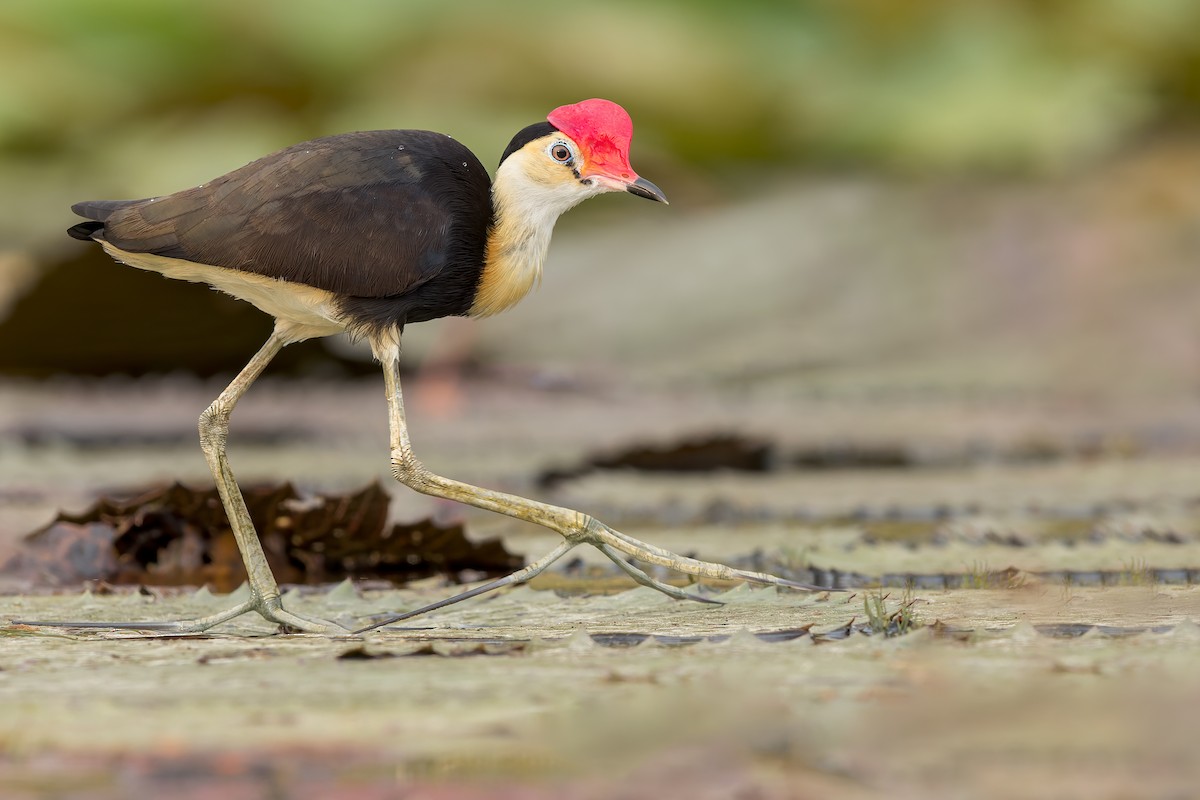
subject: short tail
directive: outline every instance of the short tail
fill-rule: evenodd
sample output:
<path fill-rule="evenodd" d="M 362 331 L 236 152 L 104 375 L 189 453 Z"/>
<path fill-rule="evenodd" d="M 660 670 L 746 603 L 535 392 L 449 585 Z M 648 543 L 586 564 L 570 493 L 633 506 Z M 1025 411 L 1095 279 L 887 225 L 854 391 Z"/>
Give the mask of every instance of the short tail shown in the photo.
<path fill-rule="evenodd" d="M 131 201 L 84 201 L 71 206 L 73 212 L 89 221 L 74 225 L 67 230 L 67 234 L 73 238 L 86 241 L 94 239 L 96 234 L 104 229 L 105 222 L 113 212 L 128 204 Z"/>
<path fill-rule="evenodd" d="M 72 238 L 85 241 L 93 240 L 94 236 L 98 231 L 103 231 L 105 223 L 97 221 L 89 221 L 77 224 L 67 229 L 67 234 Z"/>

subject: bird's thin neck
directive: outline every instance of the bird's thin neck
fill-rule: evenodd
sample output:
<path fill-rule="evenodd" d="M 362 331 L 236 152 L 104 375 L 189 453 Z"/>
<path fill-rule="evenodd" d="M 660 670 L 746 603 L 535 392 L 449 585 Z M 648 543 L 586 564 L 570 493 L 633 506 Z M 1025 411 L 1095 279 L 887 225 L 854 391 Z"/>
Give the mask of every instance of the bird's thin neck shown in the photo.
<path fill-rule="evenodd" d="M 536 182 L 525 172 L 518 154 L 505 160 L 498 170 L 492 186 L 493 221 L 487 237 L 484 267 L 470 314 L 474 316 L 490 316 L 513 306 L 527 295 L 540 281 L 555 222 L 560 215 L 582 199 Z"/>

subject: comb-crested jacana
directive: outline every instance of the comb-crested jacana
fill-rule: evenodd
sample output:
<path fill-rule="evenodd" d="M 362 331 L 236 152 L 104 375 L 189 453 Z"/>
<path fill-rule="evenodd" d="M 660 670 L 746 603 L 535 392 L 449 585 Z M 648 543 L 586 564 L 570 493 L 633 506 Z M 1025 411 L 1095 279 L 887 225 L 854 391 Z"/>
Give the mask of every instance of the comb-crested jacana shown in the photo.
<path fill-rule="evenodd" d="M 415 490 L 537 523 L 561 534 L 565 541 L 544 556 L 508 576 L 428 606 L 374 622 L 378 627 L 533 577 L 580 543 L 595 546 L 638 582 L 679 599 L 706 599 L 653 579 L 626 557 L 701 577 L 810 588 L 777 577 L 683 557 L 629 537 L 580 512 L 474 486 L 430 473 L 413 454 L 406 425 L 399 378 L 400 338 L 406 324 L 452 315 L 489 316 L 511 307 L 529 292 L 540 276 L 554 225 L 559 215 L 589 197 L 618 190 L 665 203 L 664 193 L 634 172 L 628 159 L 633 125 L 625 109 L 608 100 L 592 99 L 561 107 L 517 133 L 503 153 L 494 181 L 470 150 L 446 135 L 416 129 L 346 133 L 302 143 L 265 157 L 203 185 L 166 196 L 139 200 L 80 202 L 71 208 L 88 220 L 68 230 L 74 238 L 97 241 L 113 259 L 174 278 L 205 283 L 251 303 L 277 320 L 265 344 L 199 419 L 200 440 L 247 569 L 250 599 L 228 610 L 201 619 L 159 623 L 93 623 L 97 626 L 199 632 L 252 610 L 280 625 L 307 632 L 345 632 L 341 626 L 286 610 L 226 456 L 228 422 L 235 403 L 281 349 L 290 343 L 346 331 L 366 339 L 383 368 L 389 408 L 391 464 L 396 479 Z"/>

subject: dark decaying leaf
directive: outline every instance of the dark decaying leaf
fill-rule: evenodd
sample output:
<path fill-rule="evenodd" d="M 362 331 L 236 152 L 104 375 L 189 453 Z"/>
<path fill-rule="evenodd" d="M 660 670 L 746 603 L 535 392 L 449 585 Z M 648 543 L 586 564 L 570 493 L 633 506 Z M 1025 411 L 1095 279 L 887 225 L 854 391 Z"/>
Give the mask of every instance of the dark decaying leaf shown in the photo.
<path fill-rule="evenodd" d="M 117 560 L 113 545 L 114 532 L 110 526 L 102 523 L 79 524 L 63 521 L 58 521 L 37 532 L 36 540 L 28 539 L 22 548 L 4 565 L 3 572 L 22 576 L 43 583 L 59 585 L 86 580 L 105 580 L 116 572 Z"/>
<path fill-rule="evenodd" d="M 64 585 L 86 580 L 102 580 L 117 584 L 187 585 L 208 584 L 227 592 L 244 580 L 244 571 L 228 521 L 215 489 L 195 490 L 176 483 L 123 500 L 103 498 L 81 515 L 61 514 L 53 523 L 27 536 L 19 552 L 2 570 L 42 584 Z M 376 483 L 346 495 L 300 495 L 292 485 L 286 484 L 244 490 L 247 506 L 275 575 L 282 583 L 322 583 L 347 578 L 380 578 L 400 581 L 437 574 L 455 577 L 464 570 L 487 575 L 505 574 L 521 566 L 521 559 L 507 552 L 497 539 L 474 543 L 466 538 L 461 524 L 441 525 L 430 520 L 387 526 L 389 495 Z"/>
<path fill-rule="evenodd" d="M 977 464 L 1050 462 L 1081 457 L 1099 457 L 1110 451 L 1127 453 L 1129 449 L 1146 450 L 1150 444 L 1122 439 L 1119 443 L 1098 441 L 1093 437 L 970 442 L 957 446 L 922 447 L 920 443 L 900 441 L 867 443 L 851 439 L 815 441 L 791 448 L 754 436 L 732 433 L 715 433 L 656 443 L 637 443 L 620 450 L 603 452 L 587 456 L 574 465 L 547 469 L 538 475 L 539 484 L 548 489 L 603 469 L 663 473 L 697 473 L 723 471 L 741 472 L 871 470 L 898 470 L 968 466 Z"/>
<path fill-rule="evenodd" d="M 662 445 L 635 445 L 618 452 L 593 456 L 575 467 L 547 470 L 539 476 L 539 484 L 549 487 L 564 481 L 585 475 L 595 470 L 612 469 L 625 469 L 650 472 L 669 472 L 688 473 L 727 470 L 747 472 L 766 472 L 774 467 L 774 448 L 769 443 L 734 434 L 719 434 Z"/>

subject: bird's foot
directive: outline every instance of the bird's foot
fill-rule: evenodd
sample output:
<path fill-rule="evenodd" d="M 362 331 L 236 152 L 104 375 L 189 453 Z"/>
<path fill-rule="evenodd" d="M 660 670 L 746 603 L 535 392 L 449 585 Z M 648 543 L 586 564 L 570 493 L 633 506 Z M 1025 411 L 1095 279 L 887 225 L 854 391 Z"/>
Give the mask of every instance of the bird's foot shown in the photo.
<path fill-rule="evenodd" d="M 13 620 L 14 624 L 38 627 L 133 630 L 173 633 L 200 633 L 247 613 L 256 612 L 269 621 L 278 624 L 281 632 L 298 632 L 322 634 L 348 634 L 347 629 L 336 623 L 302 615 L 284 609 L 278 594 L 264 598 L 256 596 L 229 609 L 207 616 L 188 620 L 153 622 L 42 621 Z"/>
<path fill-rule="evenodd" d="M 722 605 L 721 601 L 699 595 L 657 580 L 629 561 L 627 557 L 698 577 L 730 581 L 740 581 L 814 591 L 839 591 L 832 588 L 796 582 L 768 574 L 737 569 L 719 563 L 697 560 L 662 549 L 621 533 L 593 519 L 586 528 L 567 537 L 566 541 L 547 554 L 514 573 L 453 596 L 404 613 L 372 618 L 372 624 L 353 632 L 358 634 L 418 616 L 507 586 L 526 582 L 544 570 L 575 547 L 582 544 L 594 546 L 639 584 L 652 588 L 675 599 Z"/>
<path fill-rule="evenodd" d="M 838 591 L 837 589 L 789 580 L 765 573 L 739 569 L 715 562 L 708 562 L 680 555 L 639 540 L 592 519 L 583 531 L 574 536 L 571 540 L 594 546 L 637 579 L 626 567 L 633 568 L 624 557 L 631 557 L 639 561 L 697 577 L 725 581 L 743 581 L 751 583 L 812 591 Z M 671 587 L 656 583 L 646 583 L 639 581 L 669 595 Z"/>

